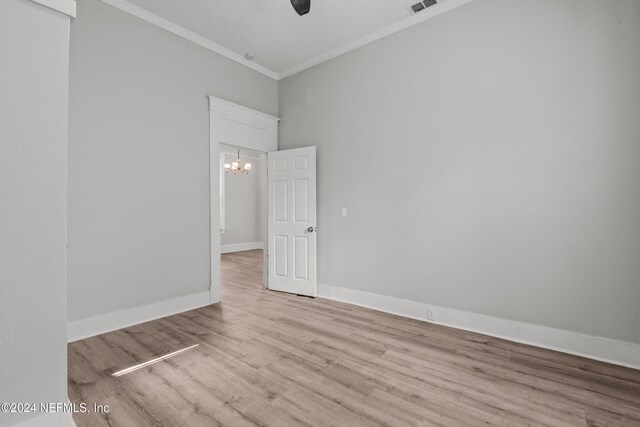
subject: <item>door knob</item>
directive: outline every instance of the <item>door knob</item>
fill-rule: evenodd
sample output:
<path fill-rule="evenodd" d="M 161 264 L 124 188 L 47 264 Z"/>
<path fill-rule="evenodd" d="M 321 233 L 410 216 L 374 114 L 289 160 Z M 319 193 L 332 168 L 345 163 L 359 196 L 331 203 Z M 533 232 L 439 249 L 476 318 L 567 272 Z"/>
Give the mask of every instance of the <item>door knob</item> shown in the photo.
<path fill-rule="evenodd" d="M 307 231 L 311 233 L 317 230 L 316 229 L 315 227 L 309 227 L 308 226 Z"/>

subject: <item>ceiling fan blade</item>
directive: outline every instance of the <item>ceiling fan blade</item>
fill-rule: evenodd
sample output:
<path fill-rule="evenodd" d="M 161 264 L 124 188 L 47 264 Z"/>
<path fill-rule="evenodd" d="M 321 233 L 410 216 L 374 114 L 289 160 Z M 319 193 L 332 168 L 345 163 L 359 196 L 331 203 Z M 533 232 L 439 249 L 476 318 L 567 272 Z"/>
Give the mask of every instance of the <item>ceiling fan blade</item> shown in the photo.
<path fill-rule="evenodd" d="M 310 6 L 311 0 L 290 0 L 292 5 L 297 13 L 301 16 L 307 14 L 310 10 Z"/>

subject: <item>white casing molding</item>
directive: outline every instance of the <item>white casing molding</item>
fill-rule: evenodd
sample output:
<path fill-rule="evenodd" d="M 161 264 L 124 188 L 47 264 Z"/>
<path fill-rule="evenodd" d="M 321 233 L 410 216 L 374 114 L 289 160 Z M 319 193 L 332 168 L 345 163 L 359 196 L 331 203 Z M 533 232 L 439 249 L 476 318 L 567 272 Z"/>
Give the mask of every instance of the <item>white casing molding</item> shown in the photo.
<path fill-rule="evenodd" d="M 334 300 L 418 320 L 469 331 L 517 342 L 632 368 L 640 370 L 640 344 L 621 341 L 569 331 L 504 319 L 417 302 L 356 290 L 318 283 L 318 297 Z M 432 310 L 434 320 L 427 320 L 427 306 Z"/>
<path fill-rule="evenodd" d="M 280 118 L 268 114 L 257 110 L 252 109 L 212 95 L 208 95 L 209 106 L 209 110 L 220 114 L 226 116 L 234 118 L 238 118 L 244 121 L 251 121 L 261 126 L 271 128 L 280 121 Z M 239 142 L 233 138 L 231 141 L 221 141 L 221 143 L 236 147 L 247 148 L 262 152 L 267 152 L 277 150 L 277 133 L 274 141 L 273 135 L 266 141 L 261 140 L 257 142 L 249 140 L 243 141 L 242 145 L 235 145 Z"/>
<path fill-rule="evenodd" d="M 30 0 L 36 3 L 74 18 L 76 17 L 76 0 Z"/>
<path fill-rule="evenodd" d="M 244 56 L 222 46 L 183 27 L 169 21 L 130 3 L 124 0 L 102 0 L 103 2 L 174 34 L 187 40 L 236 62 L 273 79 L 278 80 L 277 73 L 255 62 L 246 60 Z"/>
<path fill-rule="evenodd" d="M 117 311 L 104 314 L 84 319 L 68 322 L 67 329 L 67 341 L 71 342 L 134 325 L 209 305 L 211 300 L 210 292 L 206 291 L 173 299 Z"/>
<path fill-rule="evenodd" d="M 221 253 L 228 253 L 244 251 L 251 250 L 260 249 L 264 249 L 264 242 L 248 242 L 246 243 L 241 243 L 233 244 L 221 245 Z"/>

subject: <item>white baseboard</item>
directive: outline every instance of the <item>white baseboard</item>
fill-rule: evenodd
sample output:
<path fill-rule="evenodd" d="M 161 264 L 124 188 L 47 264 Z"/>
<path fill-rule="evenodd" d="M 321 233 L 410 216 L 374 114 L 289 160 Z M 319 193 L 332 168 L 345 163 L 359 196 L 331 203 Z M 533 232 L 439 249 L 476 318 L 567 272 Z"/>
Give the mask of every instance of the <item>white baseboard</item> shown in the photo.
<path fill-rule="evenodd" d="M 73 419 L 71 412 L 50 412 L 42 415 L 36 418 L 27 421 L 18 425 L 17 427 L 77 427 Z"/>
<path fill-rule="evenodd" d="M 640 370 L 640 344 L 621 341 L 574 332 L 499 318 L 411 301 L 367 292 L 322 284 L 318 284 L 318 297 L 330 299 L 414 319 L 456 328 L 543 348 L 562 352 Z M 434 320 L 427 319 L 427 306 L 432 311 Z"/>
<path fill-rule="evenodd" d="M 79 320 L 68 322 L 67 327 L 68 342 L 71 342 L 119 329 L 167 316 L 205 306 L 211 304 L 211 293 L 208 291 L 159 302 L 147 305 L 135 307 Z"/>
<path fill-rule="evenodd" d="M 246 243 L 239 243 L 235 244 L 221 245 L 221 253 L 227 253 L 243 251 L 258 249 L 264 249 L 264 242 L 248 242 Z"/>

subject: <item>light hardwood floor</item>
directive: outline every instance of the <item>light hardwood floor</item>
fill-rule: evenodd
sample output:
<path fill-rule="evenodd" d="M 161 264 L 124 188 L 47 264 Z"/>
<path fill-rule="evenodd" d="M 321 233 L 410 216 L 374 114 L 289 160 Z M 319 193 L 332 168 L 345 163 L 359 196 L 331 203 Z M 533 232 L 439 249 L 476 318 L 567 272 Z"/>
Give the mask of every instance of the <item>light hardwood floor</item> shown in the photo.
<path fill-rule="evenodd" d="M 408 319 L 319 298 L 314 299 L 267 291 L 261 288 L 261 250 L 222 255 L 222 303 L 134 326 L 69 344 L 69 396 L 73 402 L 108 404 L 109 414 L 75 414 L 77 426 L 160 426 L 331 425 L 335 426 L 408 425 L 474 426 L 478 425 L 527 426 L 640 426 L 640 371 L 633 370 L 467 332 Z M 197 346 L 159 362 L 115 378 L 113 373 L 197 344 Z"/>

